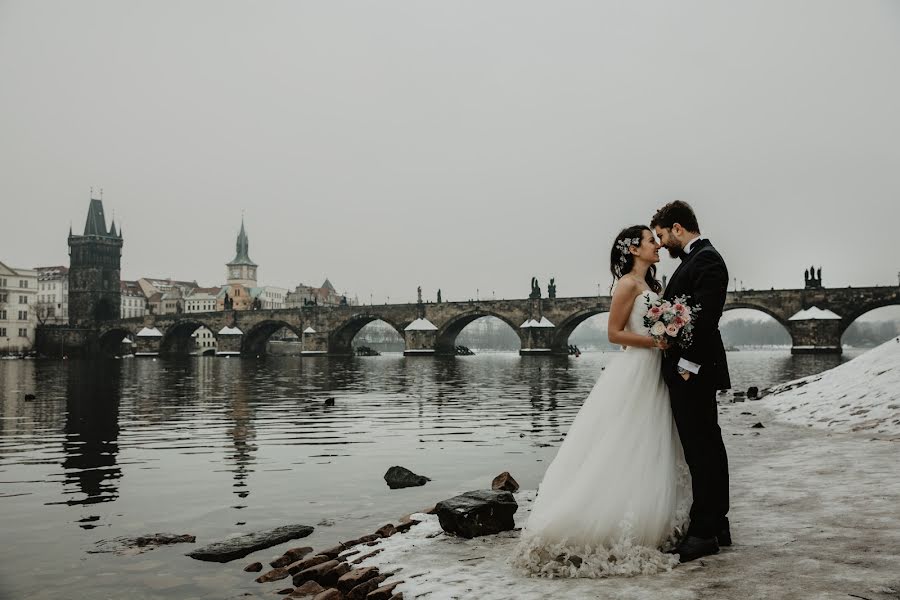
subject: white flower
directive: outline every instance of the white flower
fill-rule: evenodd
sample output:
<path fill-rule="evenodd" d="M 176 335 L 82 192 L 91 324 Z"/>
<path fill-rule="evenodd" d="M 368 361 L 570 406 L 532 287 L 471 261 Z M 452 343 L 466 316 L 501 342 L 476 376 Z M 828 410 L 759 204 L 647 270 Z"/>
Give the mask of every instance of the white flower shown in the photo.
<path fill-rule="evenodd" d="M 650 334 L 654 336 L 661 336 L 666 331 L 666 327 L 664 323 L 660 321 L 656 321 L 653 325 L 650 330 Z"/>

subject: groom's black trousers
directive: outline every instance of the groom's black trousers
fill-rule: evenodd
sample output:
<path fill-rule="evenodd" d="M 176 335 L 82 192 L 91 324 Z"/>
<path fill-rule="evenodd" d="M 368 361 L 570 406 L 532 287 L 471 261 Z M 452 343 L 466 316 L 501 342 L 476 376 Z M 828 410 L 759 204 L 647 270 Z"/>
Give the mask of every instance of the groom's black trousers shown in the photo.
<path fill-rule="evenodd" d="M 729 484 L 727 455 L 718 421 L 715 380 L 711 377 L 705 377 L 701 374 L 692 376 L 685 382 L 672 368 L 665 378 L 669 386 L 672 410 L 692 479 L 693 502 L 690 514 L 691 522 L 688 533 L 703 538 L 713 537 L 719 533 L 724 525 L 729 506 Z"/>

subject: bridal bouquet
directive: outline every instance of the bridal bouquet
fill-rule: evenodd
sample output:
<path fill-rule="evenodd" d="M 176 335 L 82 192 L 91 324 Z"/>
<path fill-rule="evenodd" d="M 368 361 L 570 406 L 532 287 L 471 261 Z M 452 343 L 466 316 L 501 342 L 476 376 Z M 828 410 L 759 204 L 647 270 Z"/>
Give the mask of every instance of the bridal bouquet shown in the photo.
<path fill-rule="evenodd" d="M 700 310 L 700 305 L 692 307 L 688 304 L 688 296 L 680 296 L 671 301 L 659 299 L 655 301 L 647 301 L 647 311 L 644 317 L 644 326 L 648 328 L 651 336 L 656 339 L 665 339 L 672 346 L 687 348 L 691 344 L 694 326 L 693 322 L 696 315 Z"/>

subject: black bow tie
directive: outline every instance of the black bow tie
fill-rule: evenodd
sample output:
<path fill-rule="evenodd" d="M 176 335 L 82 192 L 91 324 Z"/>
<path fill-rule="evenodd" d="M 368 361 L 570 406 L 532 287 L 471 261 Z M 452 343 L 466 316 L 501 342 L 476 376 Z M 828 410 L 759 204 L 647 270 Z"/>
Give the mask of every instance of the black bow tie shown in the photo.
<path fill-rule="evenodd" d="M 684 248 L 680 248 L 677 252 L 676 256 L 681 260 L 683 260 L 688 256 L 688 252 L 686 252 Z"/>

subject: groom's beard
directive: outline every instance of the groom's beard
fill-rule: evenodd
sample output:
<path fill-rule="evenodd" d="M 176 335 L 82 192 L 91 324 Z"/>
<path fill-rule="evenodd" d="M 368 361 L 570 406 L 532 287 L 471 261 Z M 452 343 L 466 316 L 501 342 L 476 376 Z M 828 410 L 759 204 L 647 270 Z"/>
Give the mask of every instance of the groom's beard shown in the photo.
<path fill-rule="evenodd" d="M 680 257 L 683 251 L 683 247 L 680 245 L 667 245 L 666 248 L 671 258 L 675 259 Z"/>

